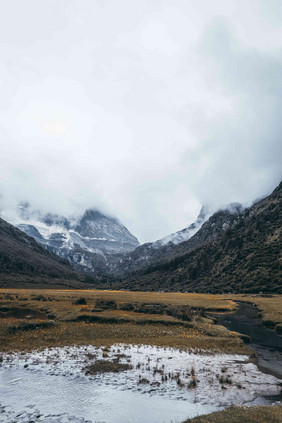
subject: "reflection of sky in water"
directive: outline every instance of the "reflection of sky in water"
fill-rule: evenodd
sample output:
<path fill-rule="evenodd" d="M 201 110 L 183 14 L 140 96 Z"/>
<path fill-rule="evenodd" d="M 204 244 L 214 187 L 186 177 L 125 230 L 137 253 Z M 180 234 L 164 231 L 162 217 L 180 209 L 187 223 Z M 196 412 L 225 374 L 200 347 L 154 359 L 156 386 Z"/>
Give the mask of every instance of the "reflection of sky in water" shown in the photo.
<path fill-rule="evenodd" d="M 88 352 L 96 355 L 94 359 L 102 359 L 102 350 L 91 347 L 69 347 L 62 349 L 45 350 L 41 353 L 33 353 L 23 356 L 15 354 L 12 362 L 4 361 L 0 373 L 0 402 L 2 406 L 11 406 L 14 412 L 20 413 L 27 405 L 34 405 L 46 417 L 49 413 L 60 414 L 67 412 L 71 415 L 97 422 L 118 423 L 130 422 L 135 423 L 164 423 L 174 421 L 182 421 L 189 417 L 208 413 L 227 405 L 253 400 L 260 394 L 278 393 L 279 387 L 275 385 L 276 380 L 271 376 L 260 373 L 253 364 L 243 362 L 247 356 L 189 354 L 183 351 L 151 347 L 132 347 L 125 349 L 121 346 L 111 348 L 108 359 L 112 359 L 119 352 L 127 355 L 119 360 L 125 363 L 130 358 L 133 370 L 116 374 L 110 373 L 100 376 L 86 377 L 82 370 L 89 363 Z M 234 383 L 223 391 L 216 375 L 226 365 Z M 165 374 L 175 376 L 179 372 L 183 386 L 179 387 L 174 377 L 163 383 L 159 372 L 154 372 L 155 368 L 164 369 Z M 188 384 L 191 379 L 191 366 L 194 366 L 198 382 L 197 389 L 188 389 Z M 149 379 L 150 384 L 137 384 L 140 377 Z M 236 385 L 237 380 L 246 385 L 246 389 L 239 389 Z M 0 413 L 0 422 L 6 423 L 7 415 Z M 23 417 L 17 417 L 17 422 L 26 422 Z M 58 416 L 56 422 L 67 421 L 65 416 L 61 421 Z M 160 382 L 160 386 L 152 385 L 153 382 Z"/>

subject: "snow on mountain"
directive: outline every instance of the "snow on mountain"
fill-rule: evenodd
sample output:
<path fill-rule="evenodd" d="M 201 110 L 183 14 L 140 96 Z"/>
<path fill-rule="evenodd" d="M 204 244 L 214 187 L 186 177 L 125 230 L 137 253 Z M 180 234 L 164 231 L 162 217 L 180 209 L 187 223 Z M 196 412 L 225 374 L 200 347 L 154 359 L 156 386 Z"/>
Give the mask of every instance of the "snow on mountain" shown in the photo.
<path fill-rule="evenodd" d="M 138 240 L 117 219 L 106 216 L 96 210 L 86 210 L 82 216 L 74 216 L 70 218 L 49 213 L 44 214 L 37 210 L 33 210 L 28 203 L 21 203 L 17 209 L 18 220 L 16 226 L 30 236 L 50 250 L 60 256 L 65 258 L 79 270 L 88 270 L 92 272 L 108 270 L 114 260 L 109 257 L 112 255 L 117 255 L 127 253 L 133 251 L 139 244 Z"/>
<path fill-rule="evenodd" d="M 178 231 L 152 243 L 151 246 L 154 248 L 158 248 L 167 244 L 171 243 L 176 245 L 188 240 L 190 238 L 197 232 L 205 221 L 209 218 L 211 214 L 209 210 L 205 205 L 201 209 L 199 214 L 195 222 L 194 222 L 187 227 L 182 230 Z"/>
<path fill-rule="evenodd" d="M 206 240 L 217 236 L 220 232 L 224 231 L 236 221 L 244 209 L 239 203 L 234 203 L 226 206 L 214 213 L 208 207 L 202 207 L 199 215 L 194 223 L 190 224 L 187 228 L 165 237 L 153 243 L 148 243 L 141 245 L 131 252 L 123 256 L 116 267 L 116 273 L 133 272 L 150 265 L 155 262 L 165 260 L 169 257 L 184 254 L 190 249 L 196 248 L 206 242 Z"/>

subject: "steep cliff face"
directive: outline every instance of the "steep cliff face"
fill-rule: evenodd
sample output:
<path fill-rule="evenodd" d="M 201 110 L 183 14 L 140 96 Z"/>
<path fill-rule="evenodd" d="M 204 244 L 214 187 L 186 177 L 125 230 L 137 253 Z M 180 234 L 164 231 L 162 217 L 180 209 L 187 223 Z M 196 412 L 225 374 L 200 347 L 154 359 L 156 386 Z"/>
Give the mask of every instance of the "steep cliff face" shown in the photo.
<path fill-rule="evenodd" d="M 34 210 L 26 203 L 22 203 L 19 207 L 18 213 L 19 217 L 18 228 L 27 234 L 32 237 L 46 248 L 59 256 L 68 260 L 77 270 L 84 271 L 95 274 L 107 273 L 111 272 L 120 255 L 134 250 L 139 244 L 138 240 L 116 219 L 104 215 L 96 210 L 86 210 L 82 216 L 78 216 L 67 219 L 66 217 L 50 214 L 43 214 L 39 211 Z"/>

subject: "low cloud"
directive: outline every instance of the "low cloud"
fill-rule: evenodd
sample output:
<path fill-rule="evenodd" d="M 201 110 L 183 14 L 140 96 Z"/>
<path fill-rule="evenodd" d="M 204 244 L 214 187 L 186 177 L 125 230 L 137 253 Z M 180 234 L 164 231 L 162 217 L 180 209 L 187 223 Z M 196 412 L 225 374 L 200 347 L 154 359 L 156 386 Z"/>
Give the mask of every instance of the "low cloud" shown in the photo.
<path fill-rule="evenodd" d="M 0 181 L 0 208 L 4 217 L 11 221 L 16 205 L 23 200 L 30 202 L 34 208 L 66 215 L 81 213 L 87 208 L 93 207 L 118 218 L 143 242 L 155 240 L 189 225 L 196 217 L 203 203 L 215 209 L 236 200 L 248 206 L 256 198 L 271 192 L 281 178 L 281 112 L 282 32 L 276 16 L 282 17 L 280 2 L 254 1 L 250 3 L 234 1 L 150 1 L 134 2 L 52 1 L 44 2 L 15 0 L 0 6 L 0 140 L 1 152 Z"/>

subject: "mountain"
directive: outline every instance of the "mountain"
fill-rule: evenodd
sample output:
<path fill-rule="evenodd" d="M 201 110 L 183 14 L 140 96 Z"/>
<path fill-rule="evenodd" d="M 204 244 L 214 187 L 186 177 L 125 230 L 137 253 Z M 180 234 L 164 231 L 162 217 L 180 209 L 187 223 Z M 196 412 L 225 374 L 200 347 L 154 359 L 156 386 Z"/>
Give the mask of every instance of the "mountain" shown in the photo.
<path fill-rule="evenodd" d="M 200 230 L 187 241 L 173 247 L 166 256 L 144 266 L 126 276 L 120 283 L 124 289 L 201 292 L 219 293 L 224 292 L 243 292 L 250 293 L 267 292 L 282 293 L 282 270 L 281 265 L 282 227 L 282 181 L 271 195 L 257 202 L 252 206 L 244 210 L 239 206 L 232 207 L 231 210 L 219 211 L 209 218 L 202 226 Z"/>
<path fill-rule="evenodd" d="M 132 252 L 127 254 L 122 257 L 116 267 L 116 273 L 120 274 L 125 273 L 132 272 L 157 262 L 165 260 L 171 257 L 185 253 L 190 248 L 195 248 L 200 246 L 212 239 L 235 223 L 243 209 L 241 205 L 237 203 L 232 203 L 228 208 L 217 212 L 209 218 L 210 213 L 206 207 L 202 207 L 200 213 L 195 222 L 190 225 L 186 228 L 153 243 L 147 243 L 140 246 Z"/>
<path fill-rule="evenodd" d="M 189 239 L 199 230 L 203 223 L 207 220 L 210 215 L 209 209 L 205 206 L 204 205 L 201 209 L 196 221 L 189 225 L 188 227 L 181 230 L 175 233 L 169 235 L 163 238 L 152 243 L 152 247 L 156 249 L 166 245 L 172 244 L 176 245 L 188 240 Z"/>
<path fill-rule="evenodd" d="M 116 219 L 111 217 L 106 216 L 96 210 L 87 209 L 82 216 L 75 216 L 68 219 L 62 216 L 49 213 L 44 215 L 39 211 L 32 209 L 28 203 L 20 203 L 18 210 L 18 220 L 17 227 L 33 238 L 39 243 L 49 250 L 61 257 L 67 259 L 72 266 L 77 270 L 95 274 L 100 274 L 109 273 L 113 270 L 121 255 L 134 250 L 139 244 L 138 240 Z"/>
<path fill-rule="evenodd" d="M 81 279 L 80 275 L 70 266 L 68 262 L 58 257 L 41 246 L 32 238 L 28 236 L 19 229 L 13 226 L 4 220 L 0 218 L 0 283 L 3 287 L 7 281 L 15 280 L 20 281 L 32 278 L 34 284 L 38 284 L 42 278 L 53 279 L 60 279 L 78 281 Z M 72 286 L 80 284 L 72 283 Z"/>

